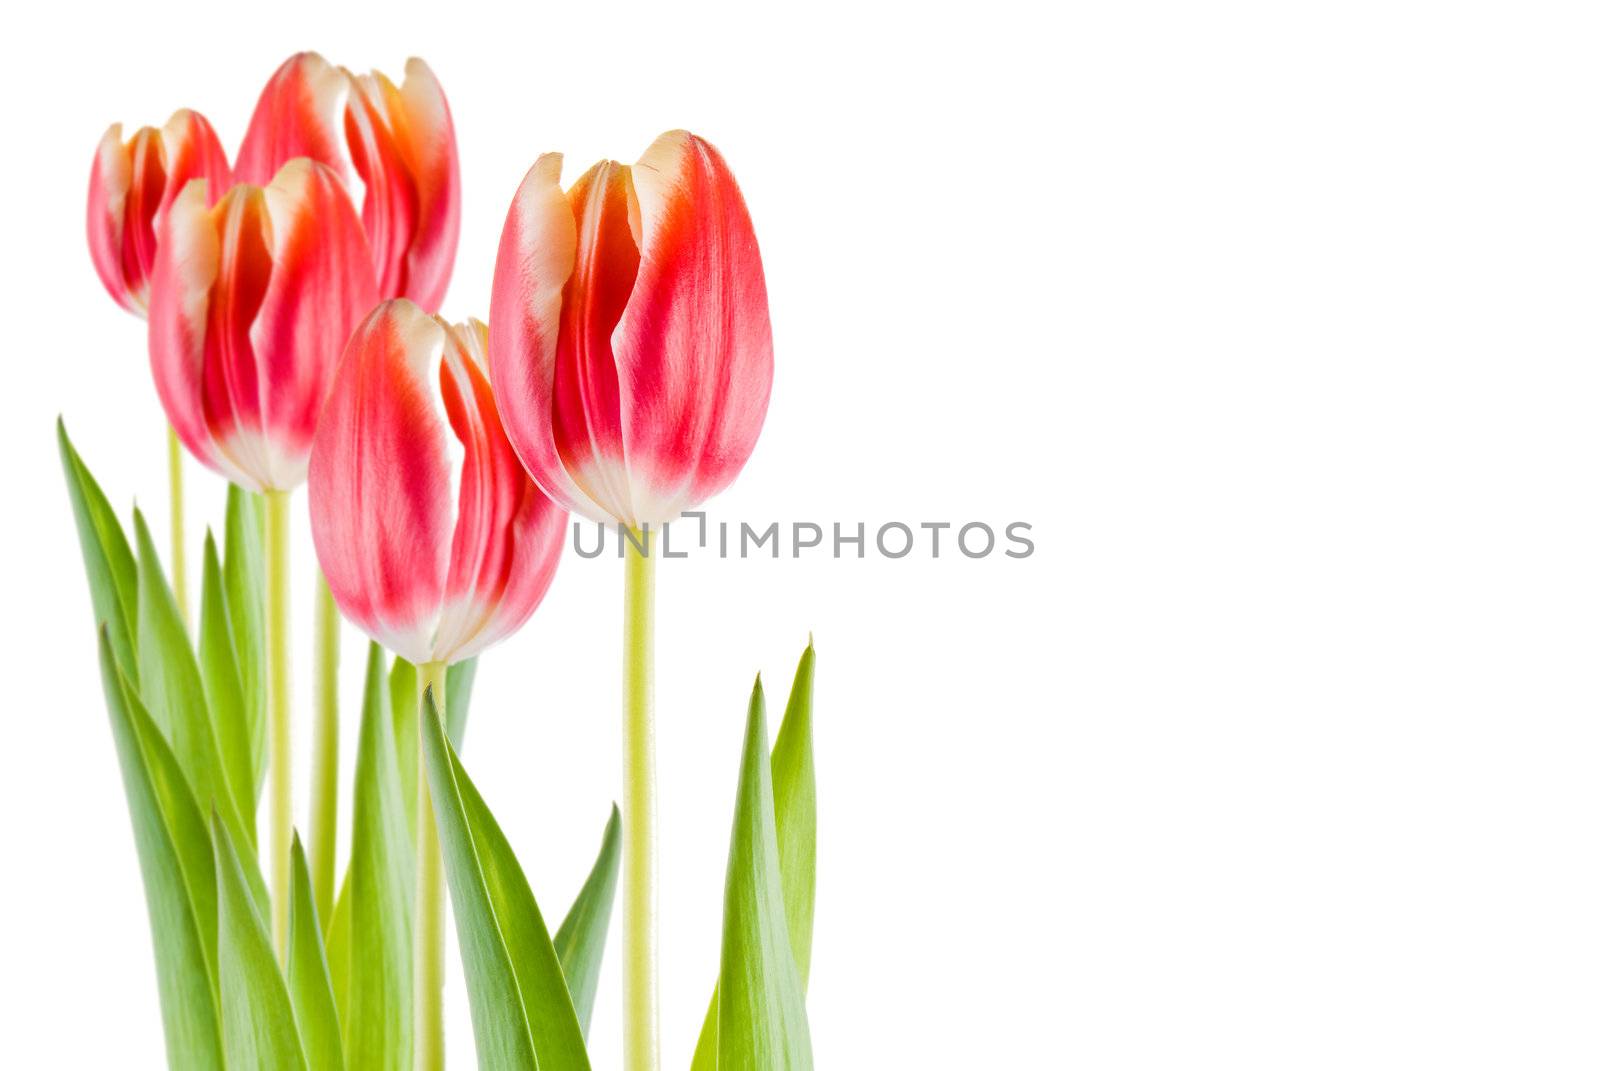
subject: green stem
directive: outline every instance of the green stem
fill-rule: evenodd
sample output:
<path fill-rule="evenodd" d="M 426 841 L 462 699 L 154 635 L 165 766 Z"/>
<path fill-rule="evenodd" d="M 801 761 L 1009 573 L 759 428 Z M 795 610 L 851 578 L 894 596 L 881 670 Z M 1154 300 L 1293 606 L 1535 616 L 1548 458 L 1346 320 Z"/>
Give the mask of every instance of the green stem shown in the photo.
<path fill-rule="evenodd" d="M 190 624 L 187 580 L 185 544 L 182 448 L 175 430 L 170 423 L 167 428 L 167 452 L 169 487 L 170 566 L 174 597 L 186 627 Z"/>
<path fill-rule="evenodd" d="M 419 735 L 416 749 L 417 761 L 416 877 L 413 958 L 413 1071 L 438 1071 L 444 1067 L 443 1028 L 444 912 L 442 859 L 424 761 L 425 750 Z M 419 712 L 417 722 L 420 735 L 429 716 L 423 698 L 431 686 L 435 708 L 442 714 L 445 709 L 446 665 L 440 661 L 417 666 Z"/>
<path fill-rule="evenodd" d="M 318 571 L 315 608 L 314 664 L 315 694 L 313 737 L 309 869 L 313 897 L 319 918 L 325 928 L 332 918 L 338 809 L 337 785 L 339 736 L 338 701 L 338 681 L 340 617 L 325 577 Z"/>
<path fill-rule="evenodd" d="M 655 798 L 653 642 L 655 560 L 645 532 L 640 548 L 624 539 L 626 563 L 623 682 L 625 699 L 623 724 L 624 772 L 623 805 L 624 1066 L 627 1071 L 658 1071 L 657 947 L 655 885 Z"/>
<path fill-rule="evenodd" d="M 270 490 L 265 493 L 267 519 L 266 546 L 269 771 L 271 827 L 270 858 L 273 939 L 280 962 L 286 958 L 290 891 L 290 844 L 292 821 L 288 627 L 289 623 L 288 567 L 289 563 L 289 491 Z"/>

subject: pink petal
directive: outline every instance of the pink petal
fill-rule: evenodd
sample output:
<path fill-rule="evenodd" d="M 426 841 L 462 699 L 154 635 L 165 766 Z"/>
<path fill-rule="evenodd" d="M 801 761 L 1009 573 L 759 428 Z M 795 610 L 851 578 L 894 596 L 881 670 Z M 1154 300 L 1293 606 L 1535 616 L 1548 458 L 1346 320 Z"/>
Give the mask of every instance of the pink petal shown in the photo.
<path fill-rule="evenodd" d="M 315 438 L 310 460 L 309 493 L 313 535 L 319 562 L 340 610 L 373 638 L 410 661 L 421 663 L 433 659 L 432 636 L 444 589 L 450 542 L 450 474 L 445 425 L 433 403 L 431 385 L 447 338 L 444 328 L 414 304 L 403 300 L 382 303 L 356 330 L 342 360 Z"/>
<path fill-rule="evenodd" d="M 301 52 L 286 60 L 270 79 L 259 98 L 237 158 L 235 169 L 237 180 L 258 185 L 268 184 L 287 161 L 305 156 L 330 167 L 343 182 L 350 174 L 344 146 L 343 113 L 350 88 L 348 76 L 315 52 Z"/>
<path fill-rule="evenodd" d="M 753 227 L 740 191 L 722 157 L 708 142 L 678 130 L 659 137 L 632 169 L 642 233 L 642 259 L 631 299 L 616 331 L 615 354 L 624 407 L 626 453 L 637 520 L 663 522 L 729 485 L 751 455 L 763 423 L 772 382 L 773 356 L 764 274 Z"/>

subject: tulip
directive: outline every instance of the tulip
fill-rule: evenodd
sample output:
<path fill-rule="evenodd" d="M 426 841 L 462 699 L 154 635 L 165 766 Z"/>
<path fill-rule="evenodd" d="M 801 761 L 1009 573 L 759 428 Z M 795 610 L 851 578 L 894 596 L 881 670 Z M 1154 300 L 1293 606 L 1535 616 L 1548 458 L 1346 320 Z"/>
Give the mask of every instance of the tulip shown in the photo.
<path fill-rule="evenodd" d="M 445 666 L 484 650 L 518 629 L 533 613 L 551 582 L 563 543 L 566 512 L 543 495 L 524 471 L 504 434 L 486 370 L 488 330 L 480 321 L 450 326 L 403 298 L 380 304 L 352 334 L 313 444 L 309 484 L 313 536 L 322 569 L 341 612 L 379 643 L 419 666 L 418 681 L 442 710 Z M 414 1009 L 416 1067 L 441 1067 L 442 902 L 441 861 L 419 744 Z M 463 449 L 460 460 L 450 458 L 451 434 Z"/>
<path fill-rule="evenodd" d="M 445 295 L 458 243 L 460 216 L 459 164 L 452 121 L 443 91 L 426 62 L 410 58 L 401 87 L 379 72 L 358 76 L 312 52 L 296 54 L 280 66 L 262 92 L 239 153 L 236 169 L 241 181 L 264 182 L 287 160 L 304 155 L 331 167 L 348 186 L 358 177 L 363 187 L 362 218 L 371 250 L 381 298 L 406 297 L 434 312 Z"/>
<path fill-rule="evenodd" d="M 177 111 L 162 128 L 142 127 L 125 143 L 120 123 L 110 126 L 96 151 L 88 192 L 87 231 L 92 261 L 105 288 L 122 307 L 143 318 L 149 302 L 149 285 L 159 233 L 166 209 L 191 179 L 202 178 L 213 201 L 224 193 L 232 181 L 226 155 L 211 125 L 198 113 L 185 109 Z M 178 437 L 169 425 L 167 435 L 172 577 L 175 598 L 184 614 L 188 613 L 183 514 L 182 460 Z"/>
<path fill-rule="evenodd" d="M 246 489 L 267 492 L 268 711 L 271 776 L 273 930 L 280 957 L 286 945 L 291 817 L 287 639 L 288 493 L 305 479 L 313 434 L 338 357 L 351 330 L 377 299 L 369 251 L 355 210 L 334 172 L 309 159 L 287 162 L 268 186 L 236 185 L 211 207 L 207 183 L 190 182 L 171 204 L 161 229 L 153 275 L 149 330 L 151 360 L 158 394 L 181 441 L 199 460 Z"/>
<path fill-rule="evenodd" d="M 764 278 L 753 227 L 733 175 L 712 145 L 684 131 L 660 136 L 633 167 L 611 162 L 598 163 L 564 192 L 560 189 L 561 156 L 548 153 L 535 163 L 518 190 L 502 234 L 493 283 L 491 362 L 510 438 L 537 483 L 566 508 L 591 518 L 636 527 L 665 523 L 730 484 L 751 455 L 763 421 L 772 383 L 772 345 Z"/>
<path fill-rule="evenodd" d="M 509 438 L 535 481 L 554 501 L 579 514 L 629 527 L 625 596 L 623 870 L 626 962 L 624 1064 L 631 1071 L 653 1071 L 658 1065 L 655 911 L 653 665 L 654 561 L 649 552 L 649 531 L 729 485 L 750 457 L 764 418 L 772 381 L 772 346 L 764 278 L 753 227 L 736 183 L 717 149 L 680 130 L 659 137 L 633 167 L 602 161 L 563 192 L 560 155 L 544 155 L 533 165 L 515 196 L 502 235 L 493 283 L 491 367 Z"/>
<path fill-rule="evenodd" d="M 143 318 L 149 302 L 149 284 L 162 216 L 190 179 L 205 179 L 213 204 L 232 183 L 227 157 L 211 125 L 198 113 L 181 108 L 161 128 L 143 127 L 124 143 L 121 124 L 112 124 L 101 140 L 90 176 L 87 219 L 88 241 L 95 268 L 108 293 L 127 310 Z"/>

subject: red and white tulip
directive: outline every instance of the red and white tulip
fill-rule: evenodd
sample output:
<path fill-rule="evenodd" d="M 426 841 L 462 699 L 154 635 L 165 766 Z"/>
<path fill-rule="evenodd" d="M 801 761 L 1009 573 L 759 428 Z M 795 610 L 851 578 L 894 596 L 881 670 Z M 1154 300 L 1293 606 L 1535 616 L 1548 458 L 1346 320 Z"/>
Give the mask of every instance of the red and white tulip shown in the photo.
<path fill-rule="evenodd" d="M 491 366 L 507 434 L 534 479 L 556 502 L 587 517 L 635 526 L 664 523 L 729 485 L 751 455 L 763 422 L 772 385 L 773 356 L 765 281 L 753 226 L 733 176 L 716 148 L 690 133 L 675 130 L 658 138 L 634 166 L 602 161 L 563 192 L 559 154 L 542 155 L 527 174 L 508 213 L 496 262 L 491 313 Z"/>
<path fill-rule="evenodd" d="M 357 76 L 311 51 L 293 56 L 278 69 L 262 92 L 239 153 L 236 170 L 240 180 L 263 183 L 287 160 L 303 155 L 331 167 L 352 190 L 355 178 L 364 186 L 361 215 L 372 254 L 381 298 L 407 297 L 433 312 L 441 304 L 451 275 L 459 237 L 460 215 L 459 161 L 451 116 L 443 91 L 428 65 L 416 57 L 407 62 L 405 78 L 399 87 L 379 71 Z"/>
<path fill-rule="evenodd" d="M 100 141 L 90 178 L 87 208 L 87 238 L 95 268 L 108 293 L 127 310 L 144 317 L 149 303 L 149 284 L 156 253 L 157 239 L 166 209 L 191 179 L 204 179 L 212 201 L 224 194 L 232 181 L 226 154 L 209 122 L 196 111 L 177 110 L 163 127 L 142 127 L 124 142 L 121 124 L 113 124 Z"/>
<path fill-rule="evenodd" d="M 479 321 L 450 326 L 406 299 L 382 303 L 357 327 L 342 360 L 312 448 L 309 485 L 312 528 L 320 565 L 341 612 L 375 640 L 413 663 L 452 662 L 471 657 L 520 628 L 538 606 L 552 579 L 563 543 L 566 512 L 541 493 L 521 466 L 502 428 L 486 367 L 487 328 Z"/>
<path fill-rule="evenodd" d="M 304 480 L 313 434 L 337 362 L 352 329 L 378 298 L 370 255 L 358 217 L 336 174 L 314 161 L 299 158 L 285 165 L 267 187 L 237 184 L 213 205 L 208 181 L 190 181 L 167 210 L 159 236 L 151 286 L 149 348 L 156 387 L 169 420 L 182 442 L 200 461 L 249 490 L 290 490 Z"/>

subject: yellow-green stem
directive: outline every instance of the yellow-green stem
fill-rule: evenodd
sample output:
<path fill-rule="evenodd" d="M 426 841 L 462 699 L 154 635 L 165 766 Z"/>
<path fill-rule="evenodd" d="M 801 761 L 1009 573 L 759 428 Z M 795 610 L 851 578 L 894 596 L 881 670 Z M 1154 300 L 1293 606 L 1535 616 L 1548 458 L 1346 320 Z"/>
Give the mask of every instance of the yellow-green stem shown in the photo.
<path fill-rule="evenodd" d="M 289 619 L 288 567 L 289 563 L 289 492 L 272 489 L 265 494 L 267 518 L 266 549 L 269 768 L 271 829 L 270 834 L 270 861 L 273 940 L 280 962 L 286 958 L 290 891 L 290 845 L 292 822 L 288 623 Z"/>
<path fill-rule="evenodd" d="M 623 678 L 624 688 L 623 746 L 624 750 L 623 817 L 624 1063 L 625 1071 L 658 1071 L 657 932 L 655 889 L 655 778 L 653 696 L 654 557 L 648 534 L 633 533 L 644 550 L 624 539 L 626 563 Z"/>
<path fill-rule="evenodd" d="M 424 761 L 425 749 L 419 736 L 417 743 L 417 795 L 415 911 L 413 957 L 413 1067 L 414 1071 L 438 1071 L 444 1067 L 443 1029 L 444 909 L 442 859 Z M 438 661 L 417 666 L 419 714 L 417 723 L 420 734 L 429 716 L 422 698 L 431 686 L 435 705 L 442 715 L 445 709 L 446 665 Z"/>
<path fill-rule="evenodd" d="M 170 564 L 173 592 L 182 618 L 186 626 L 190 625 L 186 564 L 182 448 L 174 428 L 169 424 L 167 428 L 167 450 L 169 495 Z"/>
<path fill-rule="evenodd" d="M 332 917 L 337 833 L 337 784 L 339 729 L 337 693 L 338 679 L 340 617 L 325 578 L 319 570 L 317 577 L 314 648 L 315 695 L 313 736 L 309 870 L 314 903 L 324 927 Z"/>

